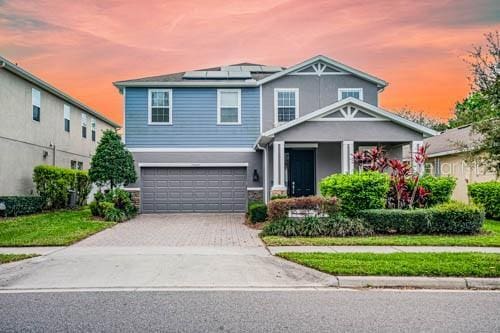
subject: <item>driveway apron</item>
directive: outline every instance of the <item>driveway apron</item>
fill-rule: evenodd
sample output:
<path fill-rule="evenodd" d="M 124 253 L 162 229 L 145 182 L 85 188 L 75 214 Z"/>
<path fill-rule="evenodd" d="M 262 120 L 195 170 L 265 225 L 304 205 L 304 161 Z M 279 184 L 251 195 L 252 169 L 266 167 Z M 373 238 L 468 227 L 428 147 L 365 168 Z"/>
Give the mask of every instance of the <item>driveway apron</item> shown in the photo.
<path fill-rule="evenodd" d="M 333 281 L 331 276 L 298 265 L 272 256 L 258 237 L 258 231 L 244 225 L 244 214 L 145 214 L 103 231 L 67 248 L 25 261 L 0 266 L 0 288 L 9 289 L 66 288 L 113 288 L 128 287 L 133 288 L 166 287 L 305 287 L 330 285 Z"/>

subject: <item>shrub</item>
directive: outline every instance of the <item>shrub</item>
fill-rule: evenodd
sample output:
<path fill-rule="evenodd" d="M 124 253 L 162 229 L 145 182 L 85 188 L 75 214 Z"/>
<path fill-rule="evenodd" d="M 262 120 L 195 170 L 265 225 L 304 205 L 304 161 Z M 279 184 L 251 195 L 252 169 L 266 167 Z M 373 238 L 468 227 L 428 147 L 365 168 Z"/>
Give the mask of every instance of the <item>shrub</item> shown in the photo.
<path fill-rule="evenodd" d="M 37 193 L 44 199 L 46 208 L 55 209 L 64 208 L 68 206 L 69 193 L 70 189 L 76 191 L 77 205 L 83 205 L 85 202 L 91 188 L 91 183 L 86 171 L 77 170 L 45 165 L 41 165 L 34 168 L 33 181 L 35 181 Z"/>
<path fill-rule="evenodd" d="M 383 208 L 385 205 L 387 194 L 389 190 L 389 175 L 377 172 L 371 171 L 352 174 L 334 174 L 323 179 L 320 184 L 320 190 L 322 195 L 328 197 L 335 197 L 339 198 L 342 204 L 341 210 L 348 216 L 355 216 L 361 210 Z"/>
<path fill-rule="evenodd" d="M 267 206 L 262 202 L 254 202 L 249 205 L 248 212 L 250 220 L 252 223 L 263 222 L 266 220 L 267 216 Z"/>
<path fill-rule="evenodd" d="M 485 210 L 487 216 L 496 219 L 500 219 L 500 182 L 494 181 L 489 181 L 491 182 L 476 183 L 468 185 L 468 191 L 469 195 L 474 203 L 483 206 Z"/>
<path fill-rule="evenodd" d="M 473 234 L 479 232 L 484 221 L 484 213 L 477 205 L 468 205 L 456 202 L 451 202 L 438 205 L 431 208 L 409 210 L 387 209 L 364 210 L 359 214 L 365 221 L 365 223 L 377 233 L 423 234 Z"/>
<path fill-rule="evenodd" d="M 42 211 L 45 202 L 43 198 L 39 196 L 0 196 L 0 203 L 5 203 L 5 210 L 3 213 L 4 216 L 14 216 L 30 214 L 36 213 Z"/>
<path fill-rule="evenodd" d="M 480 231 L 484 221 L 485 214 L 483 209 L 476 205 L 469 205 L 459 202 L 450 202 L 448 203 L 440 204 L 430 209 L 433 215 L 432 232 L 435 233 L 462 234 L 473 234 Z"/>
<path fill-rule="evenodd" d="M 101 217 L 108 221 L 121 222 L 129 219 L 136 215 L 137 211 L 131 199 L 130 193 L 123 190 L 115 188 L 116 189 L 111 190 L 104 194 L 98 191 L 94 196 L 94 201 L 90 204 L 90 208 L 92 215 Z"/>
<path fill-rule="evenodd" d="M 362 220 L 356 218 L 352 219 L 338 214 L 327 217 L 317 217 L 309 216 L 301 219 L 291 218 L 283 218 L 272 222 L 265 226 L 263 230 L 263 235 L 270 235 L 290 237 L 295 236 L 313 237 L 322 236 L 336 236 L 340 237 L 349 236 L 362 236 L 372 234 L 372 231 L 364 225 Z"/>
<path fill-rule="evenodd" d="M 316 210 L 320 214 L 333 214 L 339 210 L 339 203 L 336 197 L 327 198 L 316 196 L 310 196 L 308 197 L 302 197 L 282 199 L 276 199 L 269 202 L 267 212 L 269 220 L 275 220 L 287 217 L 289 210 L 293 209 Z"/>
<path fill-rule="evenodd" d="M 430 211 L 427 209 L 404 210 L 400 209 L 375 209 L 371 210 L 365 210 L 360 212 L 360 217 L 365 220 L 366 224 L 372 228 L 375 233 L 380 233 L 384 234 L 389 233 L 414 234 L 423 233 L 428 233 L 430 230 L 432 220 Z"/>
<path fill-rule="evenodd" d="M 456 178 L 449 176 L 444 176 L 438 177 L 427 175 L 420 179 L 420 184 L 428 193 L 425 202 L 426 207 L 432 207 L 432 206 L 450 201 L 454 189 L 456 185 Z"/>
<path fill-rule="evenodd" d="M 289 198 L 288 197 L 288 196 L 284 194 L 274 194 L 276 195 L 272 195 L 270 200 L 283 199 Z"/>

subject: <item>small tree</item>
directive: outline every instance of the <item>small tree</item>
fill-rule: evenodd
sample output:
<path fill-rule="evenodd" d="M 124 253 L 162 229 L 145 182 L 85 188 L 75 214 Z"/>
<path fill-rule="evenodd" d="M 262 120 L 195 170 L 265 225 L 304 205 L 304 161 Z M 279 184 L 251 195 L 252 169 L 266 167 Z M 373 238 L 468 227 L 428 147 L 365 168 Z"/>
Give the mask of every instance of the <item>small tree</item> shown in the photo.
<path fill-rule="evenodd" d="M 134 166 L 134 161 L 130 152 L 126 150 L 125 145 L 121 142 L 121 138 L 114 130 L 105 130 L 101 139 L 97 147 L 96 152 L 92 157 L 89 173 L 90 179 L 99 186 L 104 186 L 108 185 L 112 188 L 123 185 L 127 185 L 136 181 L 137 178 Z"/>

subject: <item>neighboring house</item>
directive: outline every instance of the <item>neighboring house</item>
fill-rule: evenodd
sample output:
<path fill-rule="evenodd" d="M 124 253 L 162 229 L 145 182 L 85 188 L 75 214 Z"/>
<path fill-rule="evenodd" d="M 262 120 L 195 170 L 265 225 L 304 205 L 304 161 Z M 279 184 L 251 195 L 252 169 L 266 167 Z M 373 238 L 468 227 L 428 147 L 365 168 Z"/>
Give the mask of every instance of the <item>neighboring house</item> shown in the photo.
<path fill-rule="evenodd" d="M 102 130 L 116 128 L 120 126 L 56 88 L 4 58 L 0 56 L 0 195 L 25 195 L 32 194 L 34 190 L 32 179 L 34 167 L 41 164 L 55 165 L 68 168 L 89 169 L 90 157 L 94 152 L 101 135 Z"/>
<path fill-rule="evenodd" d="M 353 172 L 352 153 L 356 150 L 382 144 L 392 157 L 401 157 L 403 144 L 409 144 L 415 149 L 422 144 L 424 137 L 438 134 L 432 130 L 388 112 L 378 107 L 379 93 L 388 85 L 385 81 L 324 56 L 316 56 L 289 68 L 246 63 L 123 81 L 113 83 L 124 96 L 124 139 L 129 150 L 133 153 L 139 177 L 137 183 L 130 186 L 130 191 L 141 191 L 141 212 L 193 212 L 224 211 L 245 212 L 248 199 L 263 199 L 267 202 L 273 194 L 287 194 L 291 196 L 305 196 L 319 193 L 318 184 L 323 177 L 340 172 Z"/>
<path fill-rule="evenodd" d="M 469 125 L 448 130 L 437 136 L 425 139 L 424 142 L 429 144 L 428 152 L 429 156 L 427 170 L 432 174 L 438 176 L 445 176 L 449 175 L 457 178 L 457 184 L 452 197 L 453 199 L 468 202 L 467 184 L 471 183 L 495 180 L 496 176 L 494 172 L 489 172 L 473 161 L 467 161 L 467 157 L 465 152 L 463 152 L 463 147 L 471 146 L 479 138 L 477 134 L 472 133 L 472 127 Z"/>

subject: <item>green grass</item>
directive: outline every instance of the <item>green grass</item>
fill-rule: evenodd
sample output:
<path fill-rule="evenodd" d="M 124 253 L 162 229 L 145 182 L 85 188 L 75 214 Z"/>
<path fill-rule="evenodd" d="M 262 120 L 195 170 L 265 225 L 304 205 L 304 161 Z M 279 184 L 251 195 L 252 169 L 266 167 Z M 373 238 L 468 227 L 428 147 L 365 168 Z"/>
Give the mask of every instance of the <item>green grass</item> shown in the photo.
<path fill-rule="evenodd" d="M 37 256 L 36 254 L 0 254 L 0 264 L 3 264 L 16 261 L 22 260 L 30 258 Z"/>
<path fill-rule="evenodd" d="M 399 253 L 383 254 L 361 253 L 279 253 L 278 256 L 308 267 L 334 275 L 387 276 L 422 276 L 445 277 L 500 277 L 500 254 L 464 253 Z"/>
<path fill-rule="evenodd" d="M 500 246 L 500 221 L 486 220 L 481 234 L 475 235 L 389 235 L 356 237 L 296 237 L 266 236 L 262 237 L 263 241 L 269 246 L 298 246 L 302 245 L 311 246 L 332 246 L 339 245 L 343 246 L 350 245 L 381 246 L 385 245 L 392 246 L 468 246 L 491 247 Z"/>
<path fill-rule="evenodd" d="M 79 210 L 72 210 L 52 212 L 9 218 L 0 221 L 0 246 L 10 246 L 14 247 L 23 246 L 65 246 L 76 242 L 109 227 L 114 225 L 115 223 L 93 220 L 89 209 L 83 209 Z"/>

